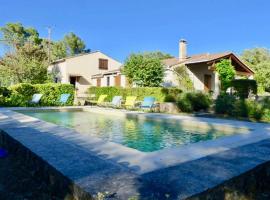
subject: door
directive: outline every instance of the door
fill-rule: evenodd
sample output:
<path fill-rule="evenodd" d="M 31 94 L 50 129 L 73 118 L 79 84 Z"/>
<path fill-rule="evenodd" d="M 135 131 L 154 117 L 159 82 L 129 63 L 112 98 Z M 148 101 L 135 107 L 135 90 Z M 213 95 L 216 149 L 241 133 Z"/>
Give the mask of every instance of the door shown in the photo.
<path fill-rule="evenodd" d="M 208 92 L 212 90 L 211 85 L 212 79 L 211 75 L 205 74 L 204 77 L 204 91 Z"/>
<path fill-rule="evenodd" d="M 117 75 L 116 77 L 115 75 L 115 85 L 116 87 L 120 87 L 121 85 L 121 75 Z"/>
<path fill-rule="evenodd" d="M 97 78 L 97 87 L 100 87 L 101 85 L 101 78 Z"/>
<path fill-rule="evenodd" d="M 70 76 L 70 84 L 71 84 L 75 86 L 76 84 L 77 78 L 74 76 Z"/>

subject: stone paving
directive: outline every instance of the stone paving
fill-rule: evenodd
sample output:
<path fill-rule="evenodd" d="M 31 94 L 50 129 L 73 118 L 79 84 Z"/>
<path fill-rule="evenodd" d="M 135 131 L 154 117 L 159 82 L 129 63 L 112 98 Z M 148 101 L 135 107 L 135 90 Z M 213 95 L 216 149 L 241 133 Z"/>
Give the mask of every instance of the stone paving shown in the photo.
<path fill-rule="evenodd" d="M 94 149 L 88 148 L 89 143 L 85 140 L 85 146 L 81 144 L 84 137 L 70 129 L 61 127 L 45 122 L 5 109 L 0 109 L 0 127 L 7 135 L 20 143 L 55 169 L 73 182 L 79 187 L 93 196 L 97 195 L 99 192 L 108 194 L 109 199 L 121 199 L 125 200 L 131 197 L 139 196 L 139 199 L 183 199 L 202 192 L 210 188 L 217 186 L 223 182 L 250 170 L 257 166 L 270 160 L 270 139 L 263 138 L 259 141 L 236 147 L 200 158 L 149 171 L 142 172 L 129 163 L 121 161 L 121 158 L 117 159 L 111 159 L 109 155 L 101 153 Z M 96 143 L 105 144 L 97 139 Z M 136 156 L 138 154 L 128 154 Z"/>

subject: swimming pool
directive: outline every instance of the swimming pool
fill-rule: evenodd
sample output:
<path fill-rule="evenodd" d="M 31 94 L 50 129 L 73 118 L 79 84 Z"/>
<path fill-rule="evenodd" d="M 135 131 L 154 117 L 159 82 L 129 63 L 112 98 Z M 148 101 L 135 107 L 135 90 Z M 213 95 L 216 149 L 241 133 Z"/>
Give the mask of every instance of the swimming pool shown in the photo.
<path fill-rule="evenodd" d="M 227 135 L 236 134 L 234 131 L 230 132 L 215 129 L 214 127 L 205 129 L 199 126 L 188 126 L 188 124 L 183 124 L 177 121 L 166 119 L 159 120 L 149 119 L 142 119 L 134 117 L 126 117 L 108 114 L 94 113 L 86 111 L 19 111 L 22 113 L 42 120 L 73 129 L 82 134 L 87 134 L 99 137 L 106 141 L 109 141 L 121 144 L 128 147 L 136 149 L 143 152 L 151 152 L 167 148 L 175 147 L 208 140 L 213 140 Z"/>

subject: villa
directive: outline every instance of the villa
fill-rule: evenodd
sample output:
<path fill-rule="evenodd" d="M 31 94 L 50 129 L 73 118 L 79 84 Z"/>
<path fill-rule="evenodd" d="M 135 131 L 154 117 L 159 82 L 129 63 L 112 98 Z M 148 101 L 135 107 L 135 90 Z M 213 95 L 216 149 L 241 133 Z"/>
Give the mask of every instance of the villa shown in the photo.
<path fill-rule="evenodd" d="M 114 74 L 110 74 L 106 79 L 98 79 L 97 83 L 93 81 L 92 76 L 96 74 L 102 74 L 112 70 L 118 70 L 122 64 L 116 60 L 110 57 L 99 51 L 93 51 L 93 52 L 72 56 L 55 61 L 48 67 L 48 71 L 55 75 L 55 82 L 64 83 L 69 83 L 74 85 L 77 91 L 77 95 L 84 94 L 88 88 L 92 85 L 105 86 L 122 86 L 119 84 L 121 80 L 115 79 L 114 81 Z M 122 83 L 126 81 L 122 80 Z"/>
<path fill-rule="evenodd" d="M 187 42 L 184 40 L 180 40 L 179 45 L 179 58 L 175 57 L 162 60 L 165 70 L 165 75 L 163 85 L 165 87 L 177 87 L 179 84 L 177 76 L 178 76 L 175 70 L 176 68 L 184 65 L 191 80 L 193 84 L 194 89 L 198 91 L 205 91 L 207 92 L 212 91 L 215 95 L 219 95 L 220 85 L 220 81 L 217 73 L 215 70 L 215 63 L 219 62 L 222 59 L 229 59 L 232 61 L 232 65 L 234 66 L 238 77 L 246 77 L 250 79 L 253 79 L 254 72 L 235 55 L 231 52 L 218 53 L 212 54 L 208 53 L 189 56 L 187 54 Z M 119 80 L 126 80 L 121 72 L 120 68 L 112 71 L 107 71 L 102 74 L 96 74 L 92 76 L 92 80 L 94 80 L 95 86 L 105 86 L 97 83 L 101 82 L 105 82 L 110 76 L 117 76 Z"/>
<path fill-rule="evenodd" d="M 121 73 L 122 63 L 121 63 L 99 51 L 87 53 L 69 57 L 55 61 L 48 67 L 48 71 L 56 75 L 55 82 L 65 83 L 69 83 L 74 85 L 77 91 L 77 95 L 84 94 L 90 86 L 103 87 L 113 86 L 122 87 L 128 87 L 130 86 L 124 74 Z M 236 71 L 238 77 L 246 77 L 250 79 L 253 79 L 254 72 L 235 55 L 231 52 L 217 53 L 212 54 L 208 53 L 189 56 L 187 54 L 187 42 L 182 39 L 179 43 L 179 58 L 175 57 L 162 60 L 165 70 L 165 75 L 163 85 L 165 87 L 176 87 L 179 85 L 178 76 L 175 69 L 181 66 L 185 66 L 187 72 L 193 84 L 194 89 L 198 91 L 205 91 L 207 92 L 212 91 L 215 96 L 219 94 L 220 86 L 220 81 L 217 73 L 215 70 L 215 63 L 216 63 L 223 59 L 230 59 Z"/>

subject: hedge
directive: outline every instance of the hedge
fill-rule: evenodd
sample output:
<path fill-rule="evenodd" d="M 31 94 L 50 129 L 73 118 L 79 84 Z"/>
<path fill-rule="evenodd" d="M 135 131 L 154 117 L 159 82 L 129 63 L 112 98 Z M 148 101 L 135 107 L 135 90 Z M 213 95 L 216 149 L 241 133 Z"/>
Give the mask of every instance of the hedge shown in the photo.
<path fill-rule="evenodd" d="M 37 105 L 44 106 L 55 106 L 59 105 L 59 101 L 60 95 L 64 93 L 68 93 L 71 94 L 71 95 L 68 101 L 65 105 L 73 105 L 74 95 L 74 86 L 70 84 L 49 83 L 45 84 L 36 84 L 32 85 L 32 84 L 23 83 L 21 84 L 14 85 L 7 88 L 8 92 L 5 89 L 5 95 L 4 95 L 0 93 L 0 105 L 5 106 L 29 106 L 29 102 L 32 98 L 33 94 L 38 93 L 44 94 L 43 95 L 39 104 Z M 4 89 L 0 90 L 1 91 Z"/>
<path fill-rule="evenodd" d="M 218 114 L 227 115 L 232 117 L 241 118 L 247 118 L 253 120 L 255 120 L 270 121 L 270 114 L 269 110 L 270 106 L 268 98 L 261 101 L 250 100 L 246 99 L 240 99 L 235 97 L 235 96 L 227 94 L 220 94 L 216 100 L 215 107 L 215 113 Z"/>
<path fill-rule="evenodd" d="M 232 80 L 230 84 L 232 88 L 236 91 L 236 95 L 242 99 L 248 98 L 249 94 L 253 94 L 256 95 L 257 93 L 257 84 L 256 80 L 244 79 L 234 79 L 236 80 Z"/>
<path fill-rule="evenodd" d="M 210 94 L 205 93 L 201 92 L 185 92 L 187 93 L 183 93 L 177 97 L 177 105 L 179 109 L 183 112 L 195 112 L 204 110 L 204 111 L 208 110 L 212 103 L 212 99 L 210 95 Z"/>
<path fill-rule="evenodd" d="M 180 89 L 176 88 L 172 88 L 152 87 L 143 87 L 131 88 L 111 87 L 90 87 L 88 90 L 89 95 L 90 95 L 94 94 L 97 100 L 100 95 L 104 94 L 108 95 L 107 99 L 105 100 L 110 101 L 111 101 L 114 96 L 121 96 L 125 99 L 128 96 L 137 96 L 138 100 L 142 101 L 146 96 L 152 96 L 156 98 L 158 102 L 175 102 L 178 95 L 182 92 Z"/>

